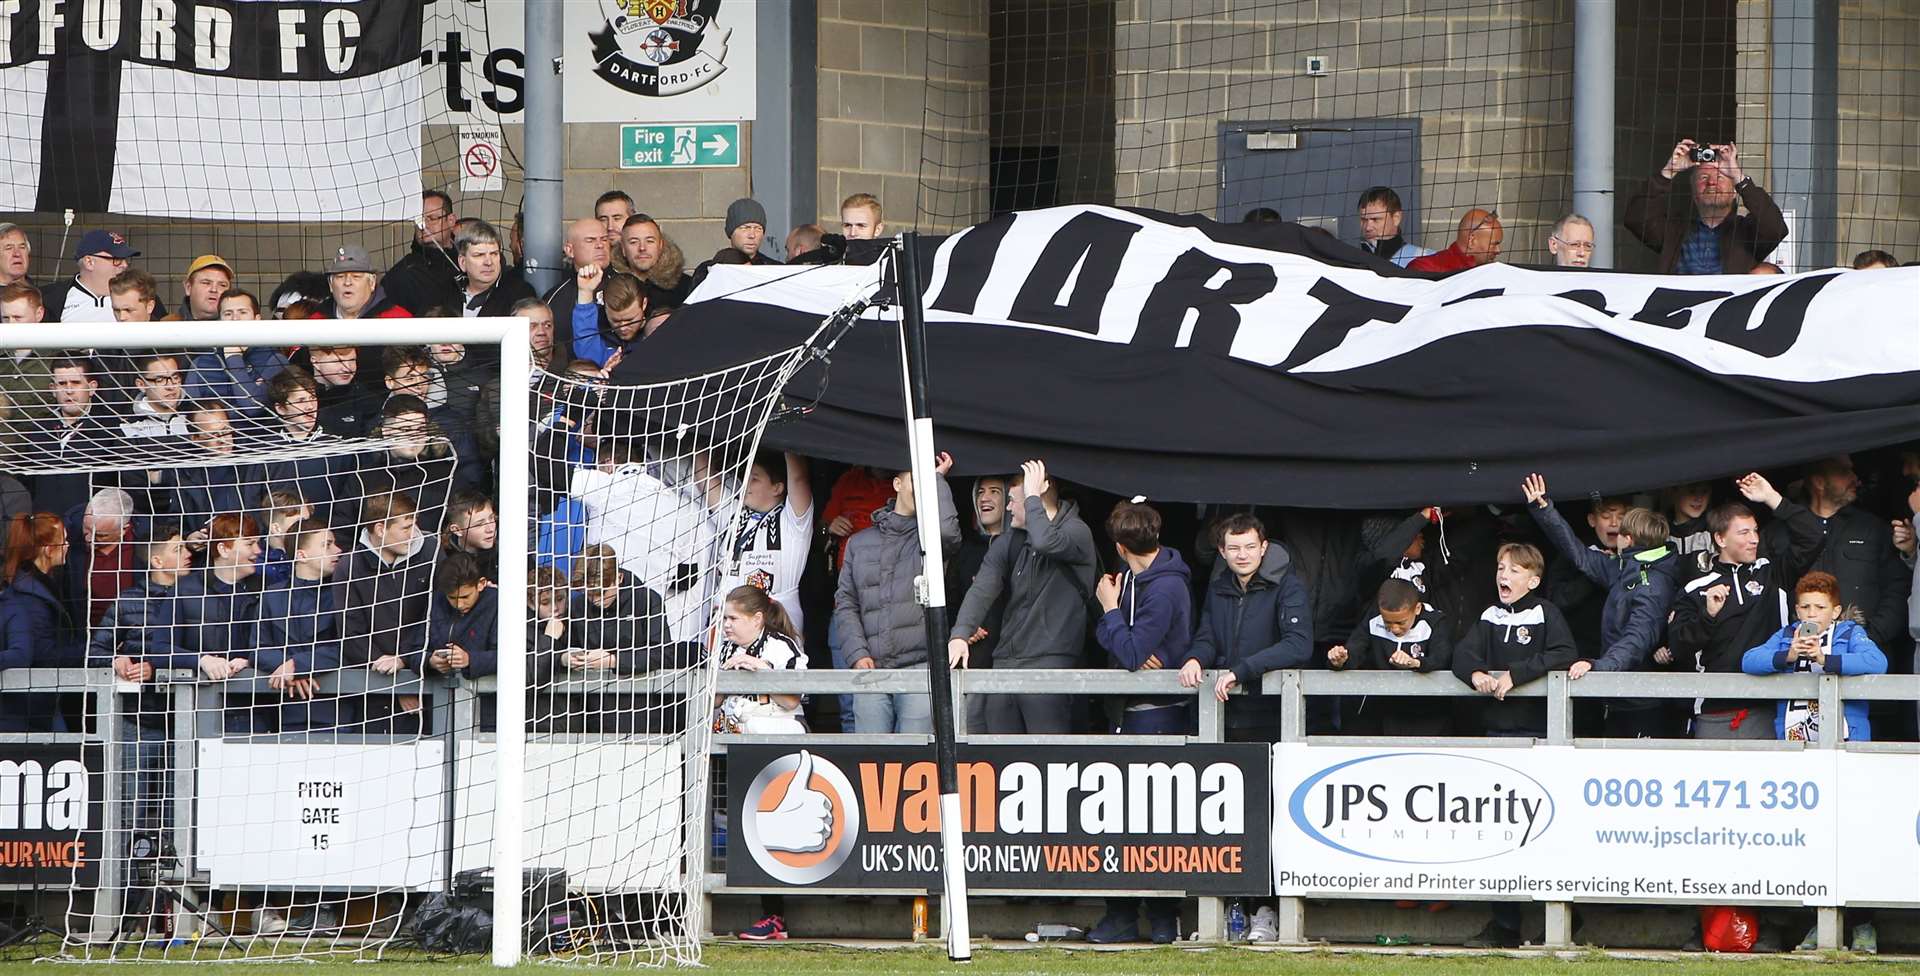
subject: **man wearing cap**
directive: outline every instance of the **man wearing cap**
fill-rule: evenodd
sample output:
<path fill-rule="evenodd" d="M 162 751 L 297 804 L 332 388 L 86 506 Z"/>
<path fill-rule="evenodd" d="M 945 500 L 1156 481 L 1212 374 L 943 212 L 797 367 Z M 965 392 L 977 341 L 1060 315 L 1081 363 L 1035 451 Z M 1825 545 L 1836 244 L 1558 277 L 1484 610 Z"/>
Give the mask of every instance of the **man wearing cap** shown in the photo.
<path fill-rule="evenodd" d="M 123 235 L 105 230 L 93 230 L 84 234 L 76 246 L 73 256 L 80 268 L 72 278 L 50 286 L 44 293 L 47 320 L 54 322 L 116 322 L 111 303 L 109 284 L 115 276 L 127 270 L 129 258 L 139 256 L 141 252 L 133 247 Z M 165 308 L 156 302 L 155 315 L 164 314 Z"/>
<path fill-rule="evenodd" d="M 225 405 L 230 418 L 268 418 L 266 384 L 287 365 L 287 359 L 276 346 L 262 344 L 254 346 L 231 345 L 215 350 L 204 350 L 192 354 L 186 390 L 187 399 L 196 403 Z M 186 301 L 181 310 L 193 320 L 219 320 L 222 300 L 228 293 L 254 302 L 248 293 L 232 291 L 232 267 L 217 255 L 202 255 L 189 265 L 186 283 Z"/>
<path fill-rule="evenodd" d="M 14 223 L 0 221 L 0 288 L 15 284 L 33 284 L 28 276 L 31 257 L 31 245 L 24 228 Z"/>
<path fill-rule="evenodd" d="M 386 318 L 413 317 L 408 310 L 392 301 L 380 286 L 379 279 L 366 249 L 357 245 L 345 245 L 337 247 L 326 263 L 330 297 L 320 305 L 319 317 L 337 319 Z"/>
<path fill-rule="evenodd" d="M 233 286 L 233 272 L 230 265 L 221 257 L 209 254 L 199 256 L 191 262 L 186 272 L 184 290 L 185 299 L 179 311 L 172 315 L 166 316 L 166 320 L 214 321 L 219 319 L 220 298 Z"/>

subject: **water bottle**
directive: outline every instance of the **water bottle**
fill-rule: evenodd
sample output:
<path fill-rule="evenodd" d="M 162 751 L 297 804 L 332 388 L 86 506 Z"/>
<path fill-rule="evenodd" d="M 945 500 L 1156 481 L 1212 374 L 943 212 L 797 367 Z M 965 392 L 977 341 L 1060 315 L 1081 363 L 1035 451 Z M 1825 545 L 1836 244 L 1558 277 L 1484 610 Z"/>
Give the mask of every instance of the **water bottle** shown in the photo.
<path fill-rule="evenodd" d="M 1230 903 L 1227 915 L 1228 940 L 1232 942 L 1244 941 L 1247 935 L 1248 927 L 1248 917 L 1242 903 L 1236 900 Z"/>

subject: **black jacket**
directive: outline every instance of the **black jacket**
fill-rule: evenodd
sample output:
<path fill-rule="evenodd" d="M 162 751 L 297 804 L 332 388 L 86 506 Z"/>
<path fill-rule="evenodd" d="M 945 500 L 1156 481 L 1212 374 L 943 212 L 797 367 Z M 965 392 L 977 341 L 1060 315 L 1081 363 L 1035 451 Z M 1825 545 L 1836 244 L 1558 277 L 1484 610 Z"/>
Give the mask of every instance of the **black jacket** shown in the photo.
<path fill-rule="evenodd" d="M 416 674 L 425 674 L 424 653 L 426 649 L 433 565 L 438 551 L 437 540 L 421 529 L 409 553 L 387 564 L 370 547 L 364 533 L 346 559 L 344 622 L 342 630 L 342 663 L 346 666 L 364 666 L 383 656 L 396 655 Z"/>
<path fill-rule="evenodd" d="M 1675 605 L 1669 629 L 1669 648 L 1683 660 L 1693 660 L 1700 671 L 1708 673 L 1742 673 L 1742 661 L 1746 651 L 1763 643 L 1791 619 L 1789 591 L 1818 554 L 1824 540 L 1818 518 L 1798 504 L 1787 499 L 1774 512 L 1787 534 L 1785 561 L 1763 555 L 1751 564 L 1737 565 L 1716 561 L 1707 572 L 1686 583 Z M 1730 699 L 1707 699 L 1701 707 L 1704 712 L 1731 711 L 1746 708 L 1773 708 L 1773 702 Z M 1729 587 L 1727 601 L 1716 616 L 1707 615 L 1705 591 L 1723 583 Z"/>
<path fill-rule="evenodd" d="M 453 251 L 416 241 L 405 255 L 384 276 L 382 284 L 393 301 L 418 317 L 440 303 L 451 300 L 451 293 L 459 288 L 464 276 L 457 265 Z"/>
<path fill-rule="evenodd" d="M 1312 657 L 1313 645 L 1308 590 L 1291 570 L 1291 557 L 1285 546 L 1271 541 L 1264 560 L 1243 591 L 1225 559 L 1217 559 L 1202 603 L 1199 622 L 1186 660 L 1197 661 L 1203 668 L 1230 669 L 1248 693 L 1246 697 L 1229 700 L 1228 724 L 1243 727 L 1257 724 L 1275 710 L 1260 698 L 1261 676 L 1268 671 L 1305 667 Z"/>
<path fill-rule="evenodd" d="M 1823 545 L 1807 569 L 1829 572 L 1839 581 L 1842 604 L 1860 609 L 1871 640 L 1883 650 L 1891 651 L 1904 645 L 1906 601 L 1911 572 L 1892 544 L 1888 523 L 1856 505 L 1847 505 L 1825 521 L 1813 516 L 1822 526 Z M 1762 550 L 1778 562 L 1792 558 L 1792 540 L 1788 527 L 1775 522 L 1763 532 Z M 1782 580 L 1783 589 L 1792 584 Z"/>
<path fill-rule="evenodd" d="M 1516 688 L 1545 676 L 1548 672 L 1565 669 L 1577 659 L 1577 650 L 1564 616 L 1557 607 L 1532 592 L 1508 605 L 1495 604 L 1484 611 L 1455 647 L 1452 669 L 1455 675 L 1470 686 L 1474 672 L 1508 672 Z M 1521 732 L 1544 737 L 1547 711 L 1545 699 L 1510 697 L 1504 701 L 1485 696 L 1480 708 L 1484 728 L 1489 732 Z"/>
<path fill-rule="evenodd" d="M 1348 659 L 1342 670 L 1402 670 L 1389 662 L 1396 650 L 1403 650 L 1419 661 L 1416 671 L 1422 673 L 1449 669 L 1454 656 L 1453 625 L 1445 613 L 1427 605 L 1406 634 L 1397 637 L 1388 630 L 1382 617 L 1377 614 L 1359 623 L 1347 639 Z"/>
<path fill-rule="evenodd" d="M 481 317 L 505 317 L 510 315 L 513 306 L 523 299 L 536 296 L 533 289 L 518 277 L 504 274 L 493 288 L 479 296 L 480 304 L 476 314 Z M 466 292 L 466 281 L 448 282 L 448 286 L 427 308 L 442 307 L 455 316 L 461 315 L 464 308 L 473 300 Z M 416 315 L 423 314 L 422 310 L 411 309 Z"/>

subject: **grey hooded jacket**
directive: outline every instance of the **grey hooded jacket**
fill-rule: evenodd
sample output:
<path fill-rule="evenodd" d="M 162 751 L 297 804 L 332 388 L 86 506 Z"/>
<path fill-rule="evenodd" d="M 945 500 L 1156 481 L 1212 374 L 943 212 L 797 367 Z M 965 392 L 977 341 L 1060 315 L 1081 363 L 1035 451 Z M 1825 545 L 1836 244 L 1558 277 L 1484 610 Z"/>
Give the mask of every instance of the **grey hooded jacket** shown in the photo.
<path fill-rule="evenodd" d="M 924 665 L 928 659 L 924 611 L 915 598 L 914 581 L 923 571 L 916 517 L 898 514 L 890 505 L 874 512 L 872 525 L 851 536 L 846 547 L 834 601 L 834 617 L 848 664 L 871 658 L 875 668 L 894 669 Z M 939 478 L 939 506 L 942 552 L 949 554 L 960 545 L 960 532 L 956 509 L 946 479 Z"/>
<path fill-rule="evenodd" d="M 994 539 L 955 620 L 949 639 L 969 637 L 985 620 L 996 599 L 1004 592 L 1008 595 L 994 656 L 996 668 L 1057 668 L 1078 666 L 1086 637 L 1089 603 L 1097 572 L 1096 554 L 1092 535 L 1073 501 L 1062 500 L 1056 517 L 1049 521 L 1040 498 L 1026 495 L 1023 500 L 1026 528 L 1010 528 Z M 1081 584 L 1076 587 L 1069 574 Z"/>

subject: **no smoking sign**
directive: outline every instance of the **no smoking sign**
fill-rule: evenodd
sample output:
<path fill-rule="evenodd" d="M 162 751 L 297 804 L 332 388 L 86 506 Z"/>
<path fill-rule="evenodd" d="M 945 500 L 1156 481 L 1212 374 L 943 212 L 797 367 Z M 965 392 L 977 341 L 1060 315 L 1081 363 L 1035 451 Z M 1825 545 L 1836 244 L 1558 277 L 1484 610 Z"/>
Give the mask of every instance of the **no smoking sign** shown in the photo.
<path fill-rule="evenodd" d="M 462 127 L 459 132 L 461 171 L 460 188 L 464 192 L 504 191 L 504 179 L 501 169 L 502 132 L 499 127 Z"/>

